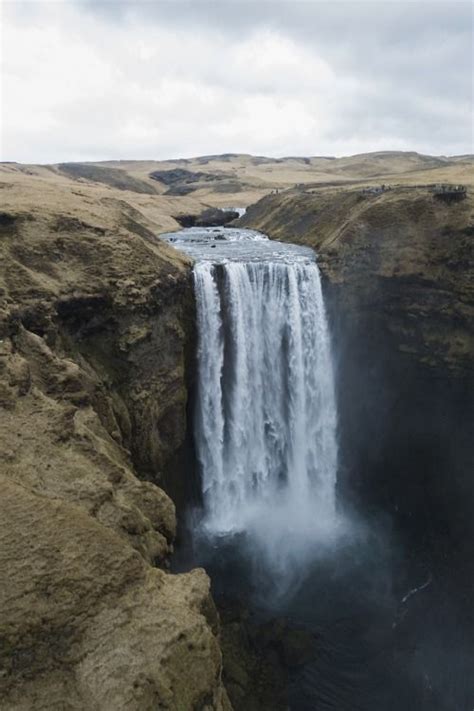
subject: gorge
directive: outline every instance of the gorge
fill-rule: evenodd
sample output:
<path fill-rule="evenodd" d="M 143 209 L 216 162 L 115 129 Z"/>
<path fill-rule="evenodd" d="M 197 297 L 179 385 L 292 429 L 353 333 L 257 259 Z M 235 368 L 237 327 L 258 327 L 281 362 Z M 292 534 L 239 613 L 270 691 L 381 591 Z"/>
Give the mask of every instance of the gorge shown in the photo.
<path fill-rule="evenodd" d="M 246 202 L 195 184 L 195 197 L 161 195 L 159 185 L 131 166 L 142 183 L 127 179 L 127 164 L 75 179 L 56 167 L 2 165 L 0 316 L 1 553 L 5 574 L 1 604 L 0 693 L 4 709 L 81 709 L 197 709 L 261 711 L 281 709 L 471 711 L 472 607 L 472 243 L 473 205 L 471 191 L 459 204 L 440 204 L 422 187 L 402 187 L 371 195 L 354 186 L 290 187 L 277 194 L 260 182 Z M 207 206 L 250 204 L 246 214 L 230 227 L 179 231 L 174 215 L 200 215 Z M 226 161 L 248 166 L 244 156 Z"/>
<path fill-rule="evenodd" d="M 472 692 L 468 680 L 460 679 L 454 690 L 445 669 L 468 669 L 469 637 L 455 632 L 458 623 L 447 618 L 441 634 L 429 632 L 431 616 L 445 608 L 446 600 L 438 599 L 439 591 L 419 595 L 428 612 L 411 621 L 408 636 L 422 634 L 430 638 L 414 656 L 402 650 L 407 641 L 404 619 L 411 614 L 411 598 L 432 585 L 435 560 L 426 548 L 408 560 L 397 532 L 367 510 L 364 496 L 355 505 L 343 480 L 336 491 L 338 448 L 336 391 L 328 327 L 318 267 L 314 253 L 290 243 L 271 242 L 259 232 L 233 227 L 214 229 L 190 229 L 163 236 L 195 260 L 194 275 L 198 331 L 197 383 L 195 395 L 194 435 L 202 493 L 202 510 L 194 518 L 189 535 L 195 539 L 194 563 L 202 562 L 211 573 L 218 604 L 221 596 L 244 600 L 258 620 L 284 616 L 293 625 L 318 637 L 314 654 L 321 655 L 317 663 L 307 660 L 302 672 L 292 672 L 288 689 L 291 709 L 393 709 L 465 707 Z M 444 646 L 454 631 L 457 649 L 448 663 Z M 234 692 L 230 696 L 236 708 L 247 708 L 248 700 L 240 705 Z"/>

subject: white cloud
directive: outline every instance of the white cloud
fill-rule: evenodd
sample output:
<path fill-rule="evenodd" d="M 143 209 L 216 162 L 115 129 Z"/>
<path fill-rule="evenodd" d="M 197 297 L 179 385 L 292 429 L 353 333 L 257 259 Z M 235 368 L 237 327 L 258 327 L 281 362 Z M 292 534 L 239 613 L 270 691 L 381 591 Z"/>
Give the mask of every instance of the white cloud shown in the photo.
<path fill-rule="evenodd" d="M 469 82 L 469 62 L 460 65 L 456 29 L 438 28 L 443 41 L 429 51 L 432 35 L 420 42 L 410 67 L 410 48 L 404 44 L 403 19 L 397 10 L 396 30 L 401 36 L 388 43 L 390 25 L 385 21 L 380 36 L 373 37 L 373 63 L 370 59 L 371 32 L 349 38 L 340 17 L 320 9 L 314 17 L 314 34 L 303 20 L 296 28 L 279 20 L 265 22 L 256 10 L 254 25 L 248 15 L 252 6 L 236 0 L 228 8 L 247 11 L 240 30 L 201 14 L 193 25 L 183 3 L 174 4 L 184 12 L 161 14 L 161 3 L 121 5 L 121 17 L 114 16 L 115 4 L 102 5 L 99 14 L 84 5 L 70 2 L 4 3 L 2 61 L 1 159 L 33 162 L 119 158 L 160 158 L 235 151 L 269 154 L 345 154 L 385 148 L 413 149 L 435 153 L 470 152 L 470 96 L 464 91 Z M 437 72 L 454 74 L 448 89 L 440 96 Z M 386 39 L 386 51 L 379 53 L 382 34 Z M 283 4 L 266 3 L 267 8 L 281 9 Z M 299 14 L 286 5 L 291 20 Z M 343 45 L 336 27 L 344 27 Z M 205 6 L 195 0 L 193 10 Z"/>

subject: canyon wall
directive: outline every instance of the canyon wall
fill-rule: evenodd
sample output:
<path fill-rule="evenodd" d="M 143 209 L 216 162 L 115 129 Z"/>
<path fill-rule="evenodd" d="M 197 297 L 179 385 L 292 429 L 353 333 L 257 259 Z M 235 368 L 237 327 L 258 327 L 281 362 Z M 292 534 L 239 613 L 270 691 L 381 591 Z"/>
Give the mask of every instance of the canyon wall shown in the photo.
<path fill-rule="evenodd" d="M 473 279 L 474 201 L 471 194 L 461 202 L 448 203 L 438 200 L 425 188 L 398 188 L 378 193 L 344 189 L 287 192 L 268 196 L 250 208 L 239 224 L 259 229 L 276 239 L 310 245 L 316 250 L 323 275 L 336 355 L 342 458 L 340 486 L 366 508 L 386 512 L 397 528 L 422 545 L 429 541 L 443 555 L 455 556 L 458 549 L 464 561 L 470 554 L 473 530 L 471 513 L 474 500 L 474 482 L 472 477 L 473 365 Z"/>
<path fill-rule="evenodd" d="M 16 190 L 6 190 L 0 218 L 0 450 L 2 454 L 0 514 L 1 563 L 4 574 L 0 596 L 0 695 L 2 709 L 195 709 L 231 709 L 222 682 L 218 616 L 209 593 L 209 580 L 202 569 L 178 576 L 166 573 L 176 531 L 175 505 L 159 485 L 182 490 L 184 471 L 179 468 L 186 436 L 186 361 L 194 347 L 194 308 L 190 262 L 156 239 L 136 209 L 131 220 L 129 206 L 71 194 L 29 205 Z"/>

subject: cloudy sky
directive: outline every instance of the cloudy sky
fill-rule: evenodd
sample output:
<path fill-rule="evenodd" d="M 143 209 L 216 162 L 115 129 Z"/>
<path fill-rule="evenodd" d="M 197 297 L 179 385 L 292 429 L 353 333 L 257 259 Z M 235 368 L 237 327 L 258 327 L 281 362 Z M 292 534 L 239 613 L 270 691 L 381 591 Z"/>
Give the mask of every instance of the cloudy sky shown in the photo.
<path fill-rule="evenodd" d="M 471 2 L 361 1 L 273 0 L 129 0 L 83 0 L 1 0 L 1 61 L 0 159 L 33 162 L 127 158 L 170 158 L 229 152 L 243 152 L 275 156 L 292 155 L 345 155 L 376 150 L 410 150 L 443 155 L 472 153 L 473 9 Z"/>

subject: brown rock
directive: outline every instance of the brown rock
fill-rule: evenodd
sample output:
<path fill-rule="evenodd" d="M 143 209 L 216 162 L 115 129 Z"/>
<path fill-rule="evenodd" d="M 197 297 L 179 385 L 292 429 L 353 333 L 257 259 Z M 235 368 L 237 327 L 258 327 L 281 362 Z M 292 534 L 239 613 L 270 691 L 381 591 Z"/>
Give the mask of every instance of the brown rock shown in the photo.
<path fill-rule="evenodd" d="M 222 684 L 218 618 L 209 593 L 209 580 L 202 569 L 174 577 L 155 566 L 167 567 L 176 529 L 175 504 L 156 484 L 169 471 L 178 479 L 184 474 L 172 464 L 185 439 L 187 394 L 184 368 L 192 317 L 192 293 L 189 262 L 158 241 L 152 242 L 123 226 L 116 203 L 101 206 L 65 193 L 60 208 L 49 203 L 46 189 L 43 201 L 15 208 L 15 193 L 9 193 L 11 219 L 2 231 L 0 243 L 0 291 L 2 320 L 0 327 L 0 569 L 3 573 L 0 594 L 0 706 L 7 711 L 68 709 L 105 711 L 157 709 L 227 711 L 231 708 Z M 27 191 L 16 196 L 20 203 Z"/>

